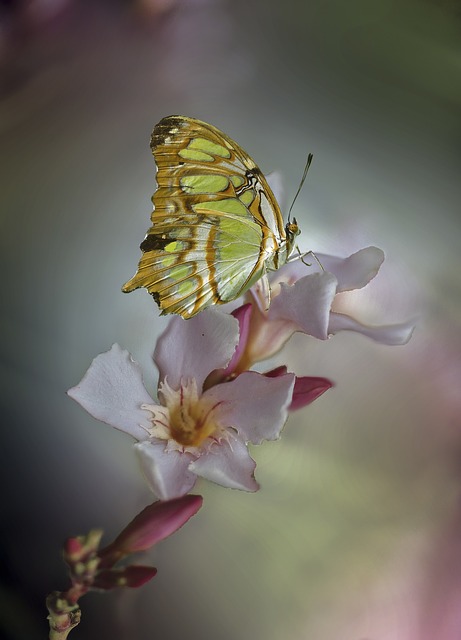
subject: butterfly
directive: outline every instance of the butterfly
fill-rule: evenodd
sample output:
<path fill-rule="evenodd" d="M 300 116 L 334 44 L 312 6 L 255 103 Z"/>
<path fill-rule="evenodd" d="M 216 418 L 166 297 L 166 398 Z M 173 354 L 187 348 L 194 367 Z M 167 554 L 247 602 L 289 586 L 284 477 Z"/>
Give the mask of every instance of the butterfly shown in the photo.
<path fill-rule="evenodd" d="M 144 287 L 151 293 L 163 314 L 178 314 L 187 320 L 209 306 L 230 302 L 239 297 L 259 280 L 268 305 L 271 296 L 266 272 L 277 269 L 287 262 L 294 248 L 295 238 L 300 232 L 295 218 L 284 226 L 279 205 L 262 172 L 246 152 L 225 134 L 210 124 L 188 117 L 173 115 L 164 118 L 155 126 L 151 138 L 151 148 L 157 167 L 157 189 L 152 198 L 154 209 L 151 216 L 152 224 L 140 246 L 142 253 L 136 274 L 122 288 L 123 293 Z"/>

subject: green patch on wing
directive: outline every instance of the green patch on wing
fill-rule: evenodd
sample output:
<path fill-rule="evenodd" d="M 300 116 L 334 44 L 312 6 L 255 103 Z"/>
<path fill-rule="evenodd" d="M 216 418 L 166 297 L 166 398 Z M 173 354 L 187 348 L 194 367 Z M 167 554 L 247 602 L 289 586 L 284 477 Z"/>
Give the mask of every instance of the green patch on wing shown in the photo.
<path fill-rule="evenodd" d="M 214 280 L 220 299 L 224 302 L 234 299 L 241 290 L 247 288 L 249 282 L 256 281 L 262 274 L 263 262 L 259 267 L 260 251 L 262 236 L 261 228 L 251 220 L 244 221 L 239 217 L 224 216 L 219 218 L 217 239 L 214 245 L 214 261 L 215 273 Z"/>
<path fill-rule="evenodd" d="M 194 281 L 188 280 L 183 281 L 177 284 L 177 291 L 180 296 L 184 297 L 194 292 L 195 290 L 196 285 Z"/>
<path fill-rule="evenodd" d="M 185 243 L 184 243 L 180 241 L 172 241 L 164 247 L 164 250 L 168 252 L 169 253 L 176 253 L 182 251 L 183 251 L 187 248 Z"/>
<path fill-rule="evenodd" d="M 173 265 L 175 264 L 177 258 L 175 256 L 171 255 L 170 256 L 166 256 L 162 258 L 160 262 L 164 268 L 169 268 Z"/>
<path fill-rule="evenodd" d="M 229 150 L 225 147 L 221 145 L 204 138 L 193 138 L 188 145 L 188 149 L 199 150 L 211 154 L 219 156 L 223 158 L 230 158 L 231 154 Z"/>
<path fill-rule="evenodd" d="M 236 175 L 231 175 L 230 178 L 233 185 L 237 188 L 243 185 L 245 181 L 246 180 L 242 177 L 244 176 Z"/>
<path fill-rule="evenodd" d="M 183 190 L 184 191 L 189 194 L 195 194 L 218 193 L 227 189 L 229 185 L 229 180 L 226 176 L 218 175 L 189 175 L 181 178 L 180 183 Z"/>
<path fill-rule="evenodd" d="M 249 206 L 253 201 L 255 197 L 255 192 L 251 189 L 249 189 L 242 194 L 239 199 L 244 205 Z"/>
<path fill-rule="evenodd" d="M 194 149 L 185 148 L 179 151 L 178 155 L 185 160 L 190 160 L 200 162 L 214 162 L 214 156 L 208 154 L 202 151 Z"/>
<path fill-rule="evenodd" d="M 210 202 L 202 202 L 193 206 L 194 211 L 197 213 L 203 213 L 207 211 L 213 211 L 246 217 L 252 220 L 252 217 L 245 205 L 237 198 L 231 198 Z"/>
<path fill-rule="evenodd" d="M 174 280 L 182 280 L 190 276 L 194 273 L 194 267 L 191 265 L 177 265 L 172 268 L 168 276 Z"/>

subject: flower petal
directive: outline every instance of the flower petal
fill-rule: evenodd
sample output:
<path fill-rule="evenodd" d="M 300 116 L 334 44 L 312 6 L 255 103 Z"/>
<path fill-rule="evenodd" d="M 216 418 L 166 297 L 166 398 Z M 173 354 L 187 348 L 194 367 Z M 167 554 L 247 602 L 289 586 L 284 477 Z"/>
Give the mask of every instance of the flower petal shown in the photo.
<path fill-rule="evenodd" d="M 411 337 L 415 326 L 414 321 L 408 321 L 404 323 L 390 325 L 370 326 L 364 325 L 346 314 L 331 313 L 329 331 L 330 335 L 342 330 L 354 331 L 362 334 L 381 344 L 390 345 L 403 345 L 407 343 Z"/>
<path fill-rule="evenodd" d="M 371 246 L 360 250 L 346 258 L 341 258 L 324 254 L 316 254 L 320 263 L 326 271 L 334 274 L 338 281 L 337 292 L 345 291 L 362 288 L 370 282 L 377 274 L 384 260 L 384 253 L 381 249 Z"/>
<path fill-rule="evenodd" d="M 253 492 L 258 490 L 259 486 L 254 477 L 254 472 L 256 464 L 249 454 L 246 445 L 236 438 L 228 442 L 224 441 L 219 444 L 214 444 L 208 453 L 201 456 L 189 465 L 189 469 L 199 476 L 225 487 Z"/>
<path fill-rule="evenodd" d="M 118 344 L 114 344 L 109 351 L 99 355 L 94 359 L 88 370 L 78 385 L 68 390 L 68 395 L 76 401 L 95 418 L 131 435 L 140 441 L 148 437 L 148 430 L 151 425 L 148 412 L 139 408 L 143 404 L 152 404 L 152 399 L 147 392 L 144 386 L 140 367 L 132 358 L 128 351 L 121 348 Z"/>
<path fill-rule="evenodd" d="M 292 285 L 281 283 L 281 292 L 272 302 L 269 311 L 269 320 L 287 320 L 296 326 L 298 330 L 321 339 L 327 339 L 330 310 L 336 291 L 337 281 L 334 275 L 327 272 L 321 272 L 303 277 Z"/>
<path fill-rule="evenodd" d="M 254 304 L 252 308 L 250 323 L 250 329 L 245 348 L 235 366 L 234 372 L 241 372 L 250 369 L 254 363 L 268 358 L 280 350 L 298 328 L 293 322 L 285 320 L 275 320 L 271 321 L 268 313 L 262 313 L 258 305 Z"/>
<path fill-rule="evenodd" d="M 169 500 L 180 497 L 190 491 L 196 482 L 196 476 L 187 469 L 193 458 L 192 454 L 180 452 L 176 450 L 165 452 L 165 443 L 140 442 L 134 445 L 143 473 L 150 488 L 161 500 Z"/>
<path fill-rule="evenodd" d="M 252 310 L 252 306 L 249 302 L 232 311 L 232 315 L 239 321 L 239 343 L 227 368 L 223 372 L 223 376 L 224 378 L 232 373 L 246 346 L 249 333 Z"/>
<path fill-rule="evenodd" d="M 197 382 L 197 386 L 200 390 L 205 379 L 211 370 L 224 368 L 228 365 L 234 353 L 239 340 L 239 324 L 235 317 L 215 309 L 207 309 L 190 319 L 185 320 L 178 316 L 172 318 L 163 334 L 158 339 L 154 355 L 154 360 L 160 372 L 160 381 L 164 380 L 167 375 L 168 382 L 172 388 L 179 388 L 182 379 L 195 378 Z"/>
<path fill-rule="evenodd" d="M 254 444 L 259 444 L 263 440 L 273 440 L 278 438 L 287 418 L 287 410 L 291 401 L 295 378 L 293 374 L 287 374 L 274 378 L 270 378 L 256 372 L 244 372 L 231 382 L 221 384 L 213 387 L 204 393 L 203 397 L 212 398 L 215 403 L 219 405 L 216 410 L 216 419 L 221 425 L 235 428 L 245 441 L 250 441 Z"/>
<path fill-rule="evenodd" d="M 296 377 L 295 385 L 293 392 L 292 401 L 289 407 L 289 411 L 292 411 L 300 409 L 310 404 L 325 392 L 333 386 L 332 382 L 326 378 L 320 377 Z"/>
<path fill-rule="evenodd" d="M 316 272 L 317 262 L 314 263 L 309 266 L 299 258 L 294 257 L 282 266 L 276 271 L 269 273 L 271 288 L 284 281 L 287 284 L 293 284 L 298 280 L 308 275 L 312 275 Z M 321 271 L 320 266 L 317 270 Z"/>

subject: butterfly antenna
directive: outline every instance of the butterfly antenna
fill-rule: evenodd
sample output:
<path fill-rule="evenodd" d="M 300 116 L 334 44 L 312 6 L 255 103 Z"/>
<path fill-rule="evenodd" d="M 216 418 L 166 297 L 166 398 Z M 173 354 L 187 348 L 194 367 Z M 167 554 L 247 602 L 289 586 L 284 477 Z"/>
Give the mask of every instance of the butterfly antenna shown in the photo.
<path fill-rule="evenodd" d="M 288 212 L 288 223 L 290 223 L 291 212 L 298 196 L 302 188 L 306 178 L 310 166 L 313 158 L 313 154 L 309 152 L 308 156 L 303 175 L 299 186 Z"/>

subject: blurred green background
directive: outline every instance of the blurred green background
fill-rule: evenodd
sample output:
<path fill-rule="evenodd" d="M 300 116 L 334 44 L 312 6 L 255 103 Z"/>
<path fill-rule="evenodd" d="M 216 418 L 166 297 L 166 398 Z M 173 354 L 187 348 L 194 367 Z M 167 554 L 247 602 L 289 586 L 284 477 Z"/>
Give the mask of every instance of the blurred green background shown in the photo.
<path fill-rule="evenodd" d="M 280 170 L 289 202 L 296 190 L 309 151 L 315 159 L 294 212 L 302 228 L 301 248 L 345 256 L 371 243 L 385 249 L 387 259 L 378 277 L 363 291 L 344 297 L 343 308 L 365 321 L 388 323 L 418 316 L 416 332 L 406 347 L 384 347 L 347 331 L 324 342 L 296 335 L 279 360 L 298 374 L 329 376 L 337 386 L 287 422 L 283 440 L 253 449 L 261 492 L 247 495 L 200 482 L 195 489 L 206 497 L 203 509 L 185 528 L 147 555 L 160 571 L 152 583 L 138 591 L 88 596 L 82 601 L 84 619 L 71 638 L 127 640 L 191 638 L 290 640 L 458 640 L 461 636 L 461 400 L 460 155 L 461 49 L 459 43 L 461 16 L 458 2 L 421 0 L 144 0 L 139 2 L 41 0 L 1 3 L 0 53 L 1 219 L 3 312 L 1 316 L 3 432 L 1 455 L 2 486 L 0 619 L 3 637 L 16 640 L 46 638 L 44 595 L 67 584 L 59 552 L 65 538 L 100 526 L 113 537 L 152 497 L 143 483 L 128 437 L 88 417 L 64 392 L 78 382 L 94 356 L 119 341 L 144 366 L 146 383 L 154 394 L 156 375 L 151 358 L 156 339 L 167 323 L 145 291 L 123 296 L 119 288 L 134 272 L 150 214 L 156 174 L 148 143 L 153 125 L 165 115 L 179 113 L 209 121 L 239 142 L 265 171 Z"/>

